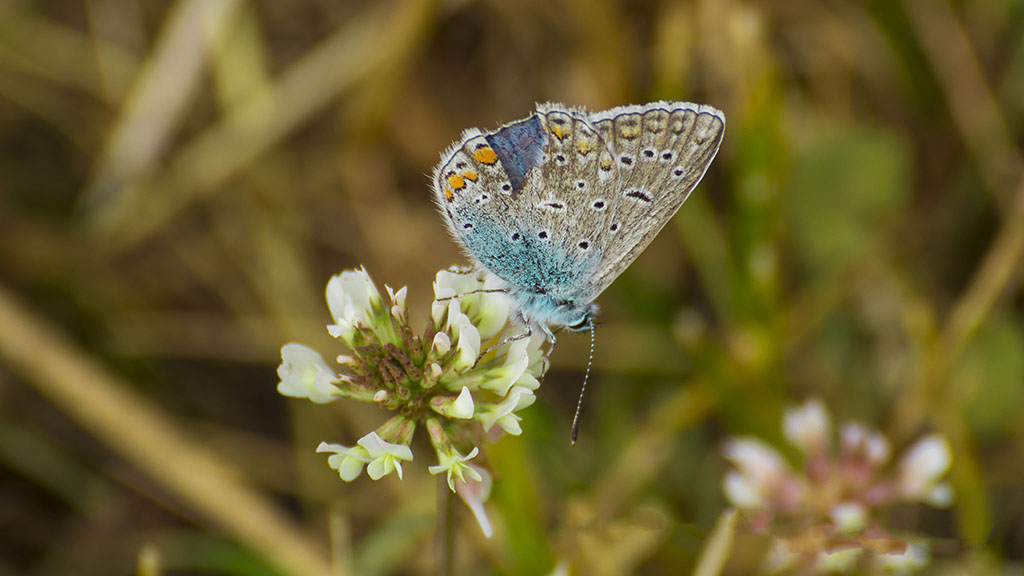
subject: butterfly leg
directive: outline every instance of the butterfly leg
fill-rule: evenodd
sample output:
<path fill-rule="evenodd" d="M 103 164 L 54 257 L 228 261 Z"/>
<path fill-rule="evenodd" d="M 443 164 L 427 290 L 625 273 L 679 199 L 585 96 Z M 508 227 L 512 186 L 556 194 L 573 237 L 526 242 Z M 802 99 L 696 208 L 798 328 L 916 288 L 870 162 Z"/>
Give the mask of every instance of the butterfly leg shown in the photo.
<path fill-rule="evenodd" d="M 444 297 L 436 299 L 437 302 L 445 302 L 467 296 L 479 294 L 500 293 L 507 294 L 507 290 L 503 289 L 479 289 L 447 297 Z"/>
<path fill-rule="evenodd" d="M 463 266 L 453 265 L 446 270 L 454 274 L 463 275 L 475 275 L 479 272 L 477 270 L 471 267 L 467 266 Z"/>
<path fill-rule="evenodd" d="M 477 361 L 478 361 L 490 352 L 504 345 L 525 339 L 529 339 L 532 335 L 532 330 L 527 326 L 527 331 L 507 338 L 498 343 L 491 346 L 481 352 L 478 357 Z"/>

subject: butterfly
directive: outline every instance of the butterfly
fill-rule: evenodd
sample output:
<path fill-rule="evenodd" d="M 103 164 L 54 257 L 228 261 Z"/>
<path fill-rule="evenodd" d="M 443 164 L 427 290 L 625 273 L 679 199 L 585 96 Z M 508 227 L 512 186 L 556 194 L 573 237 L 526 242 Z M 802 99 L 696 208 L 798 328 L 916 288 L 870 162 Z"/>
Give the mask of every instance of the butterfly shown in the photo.
<path fill-rule="evenodd" d="M 489 132 L 470 128 L 444 154 L 433 175 L 434 199 L 452 236 L 466 251 L 478 268 L 500 280 L 501 290 L 510 296 L 518 319 L 529 329 L 539 329 L 554 343 L 553 329 L 565 327 L 573 331 L 592 329 L 597 306 L 593 301 L 639 256 L 682 205 L 704 175 L 716 155 L 724 135 L 725 115 L 714 107 L 686 102 L 661 101 L 594 112 L 553 103 L 540 104 L 531 116 Z"/>

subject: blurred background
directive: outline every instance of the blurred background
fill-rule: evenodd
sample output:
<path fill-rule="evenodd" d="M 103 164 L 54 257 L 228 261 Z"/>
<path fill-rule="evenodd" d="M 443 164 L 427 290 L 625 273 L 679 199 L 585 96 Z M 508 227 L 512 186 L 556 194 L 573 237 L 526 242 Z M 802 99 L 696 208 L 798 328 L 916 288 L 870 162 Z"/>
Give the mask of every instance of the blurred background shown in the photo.
<path fill-rule="evenodd" d="M 463 574 L 549 574 L 563 561 L 577 574 L 690 574 L 722 508 L 722 440 L 752 434 L 785 449 L 779 428 L 784 407 L 818 396 L 838 420 L 857 419 L 885 432 L 898 451 L 926 432 L 939 432 L 951 442 L 956 505 L 947 511 L 912 506 L 892 513 L 890 527 L 933 540 L 931 574 L 1024 574 L 1024 304 L 1019 263 L 1024 253 L 1024 3 L 1018 0 L 712 1 L 502 0 L 290 0 L 5 0 L 0 12 L 0 574 L 429 574 L 435 572 L 436 479 L 425 472 L 431 454 L 424 443 L 404 477 L 344 484 L 313 449 L 322 439 L 349 445 L 385 417 L 370 406 L 342 401 L 324 407 L 281 397 L 275 391 L 281 344 L 303 341 L 330 358 L 345 351 L 328 337 L 324 288 L 330 275 L 363 264 L 379 285 L 408 286 L 413 322 L 426 322 L 435 271 L 464 261 L 431 204 L 428 177 L 444 148 L 469 127 L 493 128 L 528 115 L 538 100 L 603 108 L 662 99 L 711 103 L 729 118 L 723 147 L 701 186 L 648 250 L 602 296 L 594 372 L 579 445 L 569 448 L 569 426 L 590 343 L 586 335 L 562 335 L 536 405 L 525 411 L 522 436 L 505 438 L 487 450 L 497 476 L 488 509 L 497 534 L 488 541 L 461 511 L 456 565 Z M 735 548 L 725 574 L 754 573 L 757 546 Z"/>

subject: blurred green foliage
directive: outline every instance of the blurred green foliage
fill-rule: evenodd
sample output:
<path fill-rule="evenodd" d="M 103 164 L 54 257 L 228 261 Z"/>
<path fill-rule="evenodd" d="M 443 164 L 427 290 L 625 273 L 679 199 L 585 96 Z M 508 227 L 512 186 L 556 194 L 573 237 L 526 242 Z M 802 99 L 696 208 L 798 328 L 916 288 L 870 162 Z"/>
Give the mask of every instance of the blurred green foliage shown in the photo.
<path fill-rule="evenodd" d="M 455 566 L 459 574 L 549 574 L 561 563 L 587 575 L 692 573 L 722 507 L 720 442 L 727 436 L 752 433 L 778 445 L 782 409 L 813 395 L 824 399 L 837 419 L 858 419 L 880 428 L 901 448 L 927 430 L 946 435 L 954 448 L 954 510 L 899 515 L 900 529 L 933 539 L 932 574 L 1008 574 L 1024 570 L 1024 311 L 1019 263 L 1024 253 L 1024 3 L 1010 0 L 919 0 L 750 2 L 582 0 L 465 1 L 13 0 L 0 4 L 0 528 L 0 574 L 132 574 L 143 549 L 169 574 L 343 573 L 360 575 L 433 573 L 436 490 L 425 443 L 404 478 L 342 484 L 314 449 L 320 440 L 351 444 L 384 416 L 342 402 L 314 407 L 277 396 L 274 370 L 282 343 L 299 340 L 332 355 L 322 291 L 330 275 L 363 264 L 379 284 L 409 285 L 410 311 L 425 321 L 435 270 L 466 261 L 446 235 L 429 197 L 427 177 L 442 150 L 467 127 L 489 128 L 526 116 L 538 100 L 600 108 L 664 98 L 711 103 L 728 115 L 725 142 L 705 181 L 651 247 L 603 296 L 593 382 L 578 446 L 568 447 L 569 425 L 590 342 L 564 334 L 521 437 L 504 439 L 487 450 L 497 478 L 489 509 L 498 533 L 486 541 L 460 508 Z M 724 574 L 752 574 L 765 544 L 753 538 L 734 544 Z"/>

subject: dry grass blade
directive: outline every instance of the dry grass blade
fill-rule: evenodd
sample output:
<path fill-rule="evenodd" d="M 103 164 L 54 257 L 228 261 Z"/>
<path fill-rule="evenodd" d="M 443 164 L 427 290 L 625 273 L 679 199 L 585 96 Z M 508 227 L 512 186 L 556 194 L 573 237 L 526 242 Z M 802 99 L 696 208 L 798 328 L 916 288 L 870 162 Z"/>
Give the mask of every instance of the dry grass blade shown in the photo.
<path fill-rule="evenodd" d="M 210 193 L 317 113 L 341 92 L 350 89 L 388 57 L 389 52 L 376 49 L 380 38 L 393 38 L 395 43 L 401 44 L 401 38 L 420 29 L 419 22 L 431 12 L 432 0 L 409 0 L 395 5 L 380 3 L 367 8 L 361 16 L 326 40 L 285 71 L 277 82 L 259 91 L 227 112 L 222 120 L 201 133 L 170 159 L 166 171 L 137 182 L 127 181 L 123 201 L 98 206 L 92 216 L 93 223 L 112 238 L 111 250 L 122 250 L 159 229 L 200 195 Z"/>
<path fill-rule="evenodd" d="M 181 433 L 170 417 L 130 391 L 130 386 L 80 351 L 58 331 L 46 325 L 23 308 L 6 289 L 0 288 L 0 354 L 41 393 L 85 428 L 203 515 L 212 523 L 263 555 L 285 573 L 299 575 L 328 574 L 330 565 L 324 552 L 311 544 L 311 540 L 277 507 L 242 481 L 243 475 Z"/>

